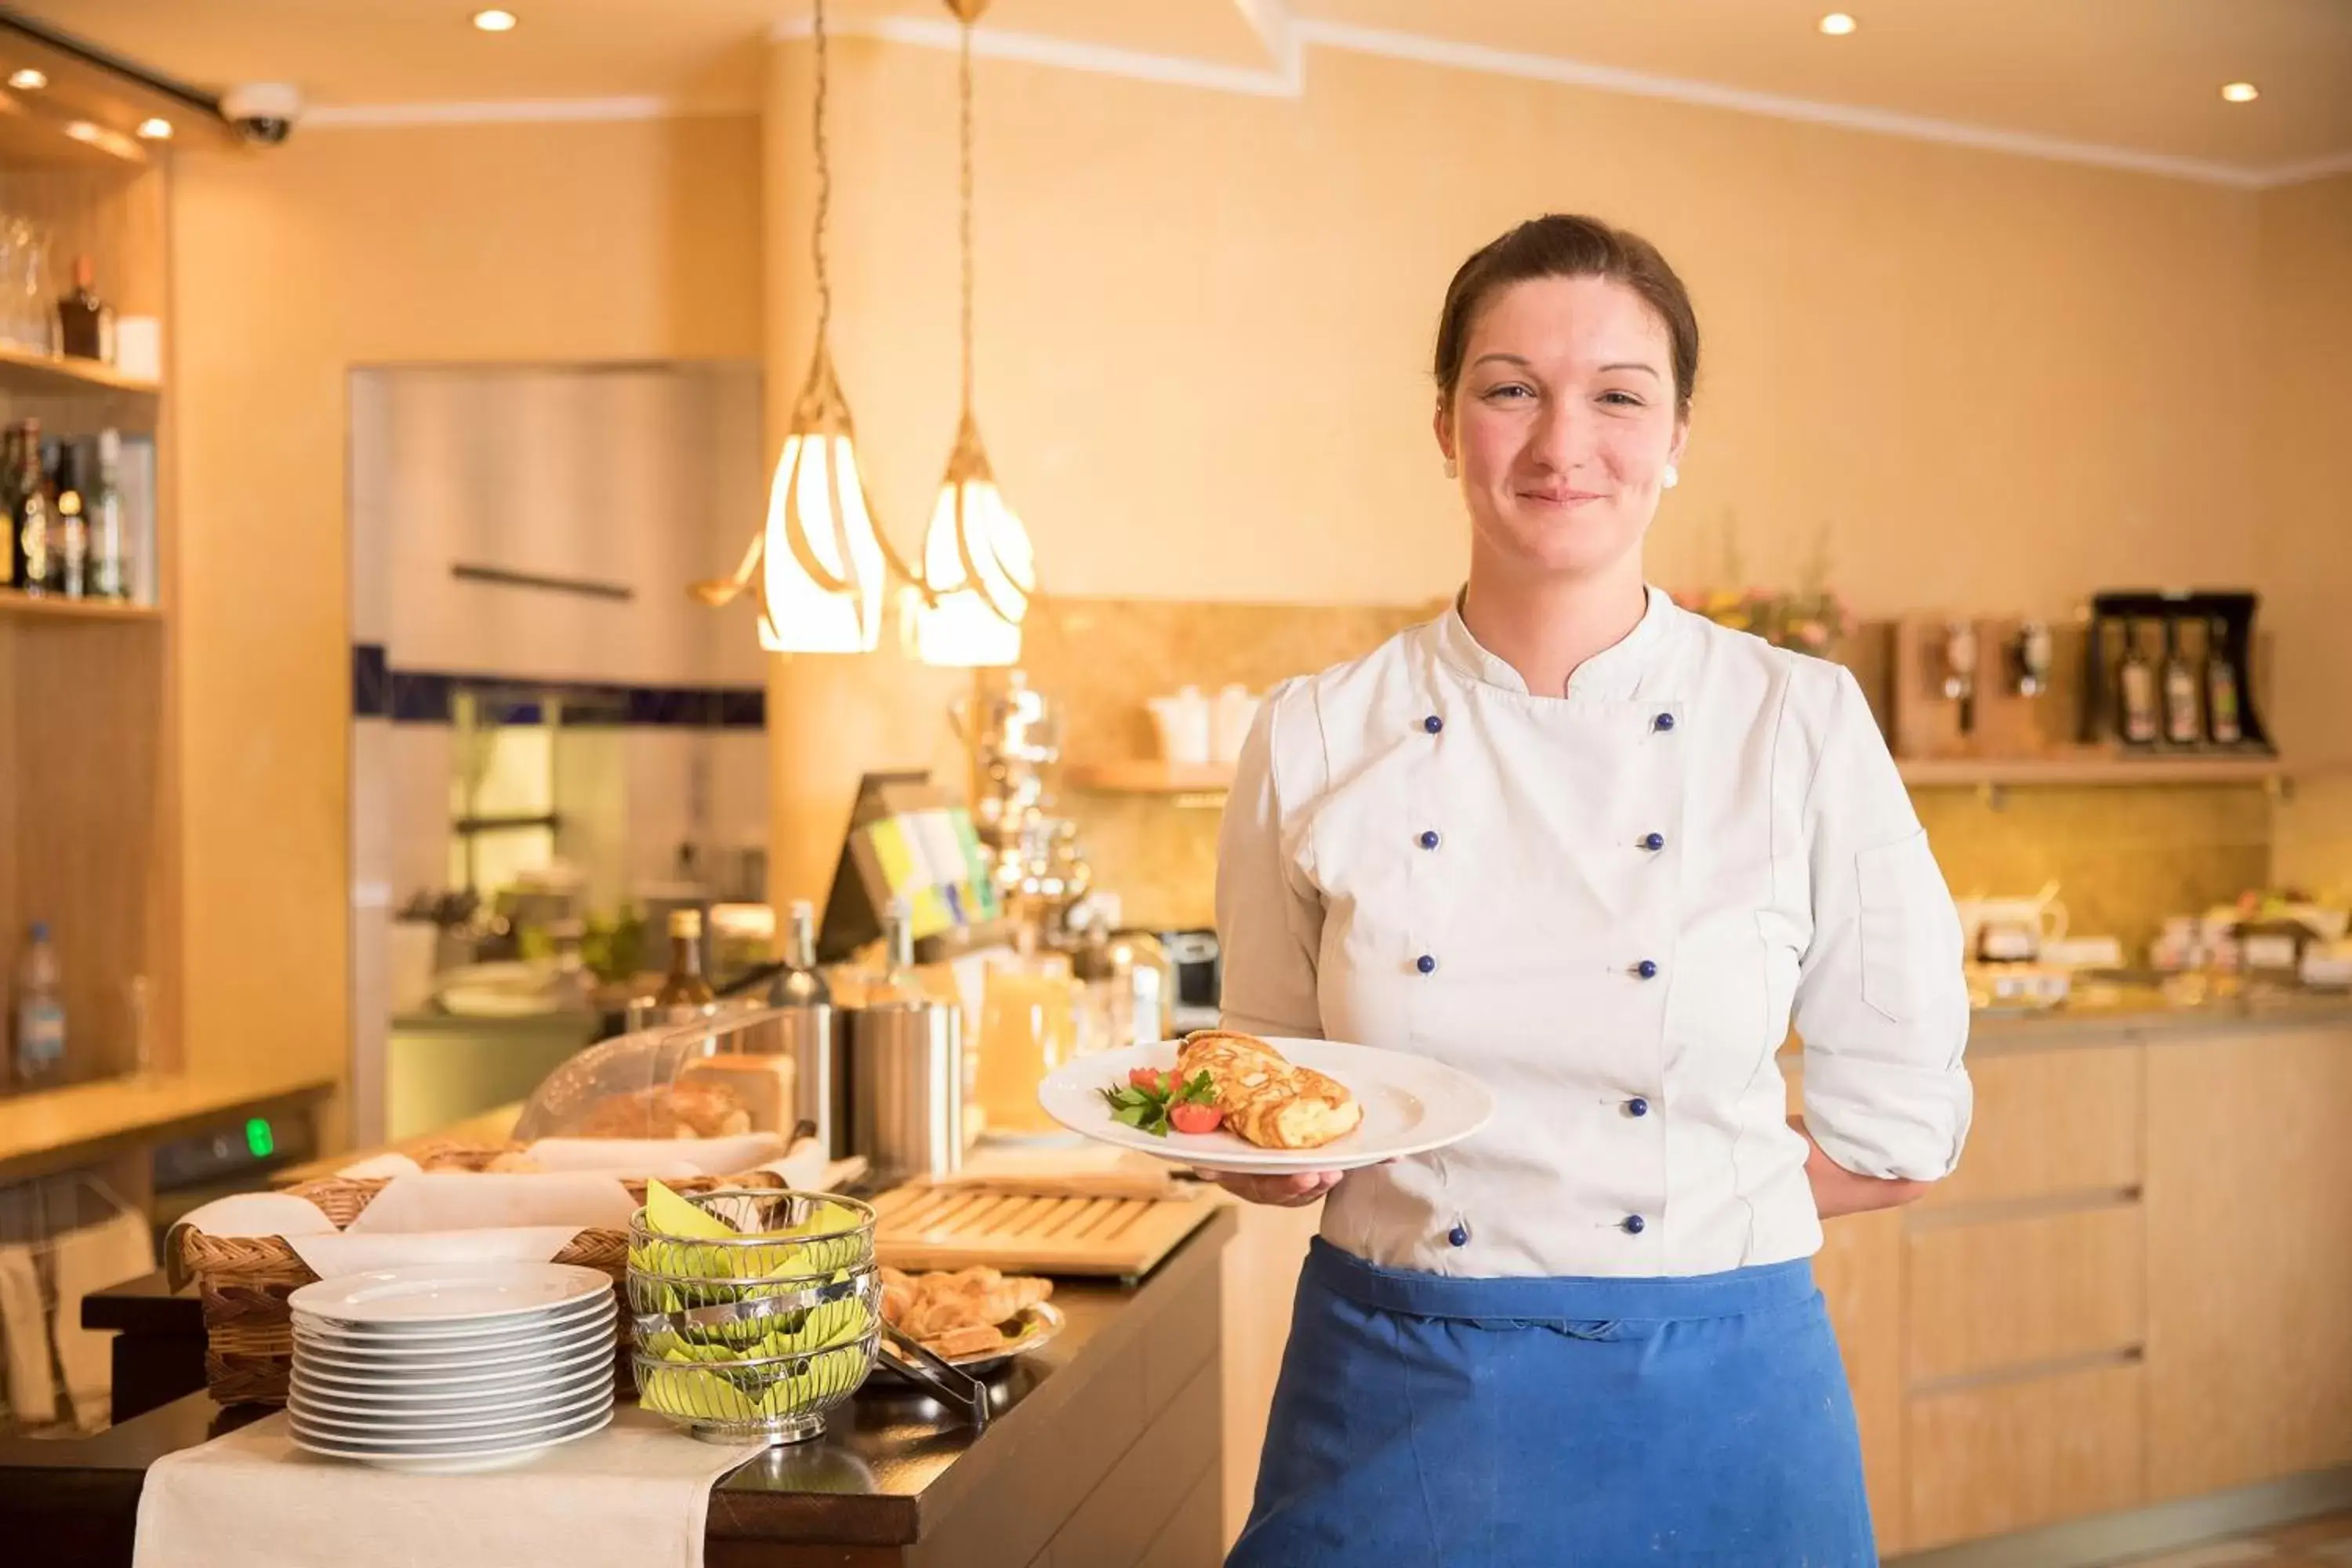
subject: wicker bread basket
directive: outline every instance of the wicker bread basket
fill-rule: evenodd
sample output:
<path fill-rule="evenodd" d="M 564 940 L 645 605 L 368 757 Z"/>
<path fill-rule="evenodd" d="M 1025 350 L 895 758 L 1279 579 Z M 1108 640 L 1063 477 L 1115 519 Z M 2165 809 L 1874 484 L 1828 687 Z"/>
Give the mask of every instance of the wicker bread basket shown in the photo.
<path fill-rule="evenodd" d="M 174 1286 L 191 1279 L 198 1285 L 206 1335 L 206 1387 L 216 1404 L 284 1404 L 288 1395 L 292 1357 L 291 1292 L 318 1279 L 287 1241 L 278 1237 L 215 1237 L 186 1225 L 173 1234 L 167 1261 Z M 308 1200 L 323 1211 L 339 1229 L 346 1226 L 387 1185 L 386 1180 L 333 1177 L 287 1188 L 288 1194 Z M 624 1229 L 588 1227 L 555 1255 L 551 1261 L 596 1268 L 611 1276 L 618 1291 L 626 1275 L 627 1237 Z M 420 1163 L 437 1170 L 481 1170 L 509 1148 L 445 1147 L 415 1151 Z M 771 1171 L 755 1171 L 735 1175 L 684 1178 L 665 1183 L 683 1194 L 721 1188 L 784 1187 L 784 1180 Z M 646 1185 L 642 1179 L 623 1179 L 623 1184 L 641 1205 Z M 628 1349 L 625 1311 L 620 1355 L 625 1367 Z"/>

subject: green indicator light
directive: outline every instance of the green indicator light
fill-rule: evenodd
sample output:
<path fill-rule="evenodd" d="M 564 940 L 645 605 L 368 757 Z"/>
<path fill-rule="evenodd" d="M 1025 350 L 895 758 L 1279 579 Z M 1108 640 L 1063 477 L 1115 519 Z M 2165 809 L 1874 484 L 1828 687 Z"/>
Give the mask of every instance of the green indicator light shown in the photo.
<path fill-rule="evenodd" d="M 257 1117 L 248 1120 L 245 1129 L 247 1146 L 253 1156 L 257 1159 L 268 1158 L 274 1152 L 275 1146 L 273 1131 L 268 1120 Z"/>

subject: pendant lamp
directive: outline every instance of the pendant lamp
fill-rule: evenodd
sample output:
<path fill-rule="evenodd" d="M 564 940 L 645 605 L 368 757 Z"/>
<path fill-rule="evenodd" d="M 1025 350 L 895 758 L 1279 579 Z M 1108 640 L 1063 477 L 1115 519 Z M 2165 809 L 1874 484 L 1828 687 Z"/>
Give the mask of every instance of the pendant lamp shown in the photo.
<path fill-rule="evenodd" d="M 928 592 L 916 613 L 917 657 L 932 665 L 969 667 L 1011 665 L 1020 658 L 1022 625 L 1036 584 L 1030 537 L 995 483 L 973 411 L 973 297 L 972 29 L 988 0 L 946 0 L 961 25 L 959 74 L 961 170 L 960 195 L 961 405 L 955 438 L 924 542 L 920 569 Z"/>
<path fill-rule="evenodd" d="M 831 361 L 828 334 L 832 302 L 825 246 L 831 184 L 826 124 L 828 66 L 824 0 L 815 0 L 814 145 L 817 178 L 813 235 L 814 278 L 818 304 L 813 362 L 794 408 L 772 484 L 765 522 L 732 577 L 694 584 L 692 594 L 708 605 L 723 605 L 751 588 L 760 609 L 758 634 L 763 649 L 788 653 L 856 653 L 874 650 L 879 642 L 887 579 L 893 573 L 913 581 L 870 512 L 856 463 L 853 419 Z"/>

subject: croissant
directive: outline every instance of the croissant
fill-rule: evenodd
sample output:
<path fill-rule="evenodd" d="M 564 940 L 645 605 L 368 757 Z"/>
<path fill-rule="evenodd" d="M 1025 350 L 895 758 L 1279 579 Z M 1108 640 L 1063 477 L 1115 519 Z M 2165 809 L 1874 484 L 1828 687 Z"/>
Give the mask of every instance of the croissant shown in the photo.
<path fill-rule="evenodd" d="M 1189 1037 L 1179 1053 L 1178 1073 L 1187 1079 L 1199 1072 L 1208 1071 L 1226 1125 L 1245 1141 L 1267 1149 L 1295 1150 L 1318 1148 L 1352 1131 L 1363 1120 L 1363 1107 L 1346 1087 L 1320 1072 L 1292 1064 L 1270 1045 L 1254 1037 L 1230 1031 L 1203 1031 Z"/>

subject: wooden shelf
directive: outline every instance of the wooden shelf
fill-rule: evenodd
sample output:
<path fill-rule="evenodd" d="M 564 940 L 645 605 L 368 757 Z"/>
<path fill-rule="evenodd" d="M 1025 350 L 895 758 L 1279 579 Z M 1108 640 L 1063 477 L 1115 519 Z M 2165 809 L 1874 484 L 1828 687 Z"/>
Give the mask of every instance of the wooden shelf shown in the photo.
<path fill-rule="evenodd" d="M 1159 760 L 1129 760 L 1112 763 L 1074 765 L 1066 770 L 1063 783 L 1071 789 L 1092 794 L 1154 795 L 1223 794 L 1230 789 L 1235 773 L 1232 764 L 1180 764 Z"/>
<path fill-rule="evenodd" d="M 46 395 L 90 390 L 158 396 L 163 390 L 161 383 L 126 374 L 99 362 L 54 355 L 11 343 L 0 342 L 0 386 Z"/>
<path fill-rule="evenodd" d="M 2037 759 L 1905 759 L 1897 763 L 1904 781 L 1914 787 L 2040 786 L 2102 786 L 2265 784 L 2286 777 L 2289 770 L 2277 757 L 2171 755 L 2096 756 Z"/>
<path fill-rule="evenodd" d="M 0 616 L 101 622 L 160 623 L 162 611 L 156 606 L 89 599 L 76 600 L 55 597 L 33 597 L 10 590 L 0 590 Z"/>

